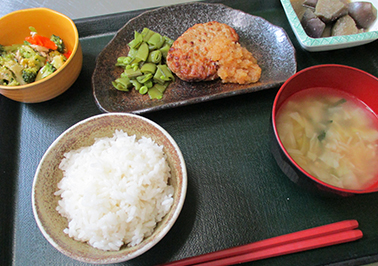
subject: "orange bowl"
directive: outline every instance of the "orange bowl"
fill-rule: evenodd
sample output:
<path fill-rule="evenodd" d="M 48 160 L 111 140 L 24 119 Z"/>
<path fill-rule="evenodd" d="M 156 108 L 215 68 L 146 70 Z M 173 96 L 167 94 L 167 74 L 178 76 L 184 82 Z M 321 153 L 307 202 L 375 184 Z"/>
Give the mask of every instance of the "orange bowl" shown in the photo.
<path fill-rule="evenodd" d="M 71 55 L 62 67 L 49 76 L 41 80 L 29 84 L 18 86 L 4 86 L 0 85 L 0 93 L 6 97 L 16 101 L 28 103 L 36 103 L 49 100 L 63 93 L 75 82 L 79 75 L 82 67 L 82 52 L 79 40 L 78 32 L 75 24 L 70 18 L 56 11 L 46 8 L 33 8 L 15 11 L 0 18 L 0 44 L 5 45 L 19 44 L 23 43 L 25 37 L 30 36 L 29 26 L 35 27 L 39 35 L 46 36 L 56 35 L 62 38 L 68 50 L 72 52 Z"/>

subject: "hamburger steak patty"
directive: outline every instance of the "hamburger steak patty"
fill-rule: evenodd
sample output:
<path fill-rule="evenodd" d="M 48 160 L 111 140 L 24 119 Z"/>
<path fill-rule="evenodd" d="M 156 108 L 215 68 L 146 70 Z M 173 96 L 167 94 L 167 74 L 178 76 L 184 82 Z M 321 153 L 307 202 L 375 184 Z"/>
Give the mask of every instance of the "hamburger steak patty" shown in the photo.
<path fill-rule="evenodd" d="M 239 37 L 235 30 L 228 25 L 214 21 L 201 24 L 196 24 L 183 33 L 173 44 L 168 53 L 167 58 L 167 64 L 171 71 L 177 75 L 182 80 L 191 82 L 196 81 L 208 81 L 218 78 L 217 69 L 218 67 L 216 62 L 212 60 L 207 56 L 208 52 L 208 44 L 216 37 L 223 36 L 233 42 L 239 42 Z"/>

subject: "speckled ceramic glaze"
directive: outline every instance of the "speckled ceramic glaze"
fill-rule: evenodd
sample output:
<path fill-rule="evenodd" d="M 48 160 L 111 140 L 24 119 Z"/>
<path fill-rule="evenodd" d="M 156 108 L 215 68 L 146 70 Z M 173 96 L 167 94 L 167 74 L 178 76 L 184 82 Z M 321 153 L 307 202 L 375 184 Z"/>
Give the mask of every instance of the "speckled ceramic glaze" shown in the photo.
<path fill-rule="evenodd" d="M 36 103 L 49 100 L 65 92 L 75 81 L 78 77 L 81 71 L 83 58 L 77 29 L 73 21 L 68 17 L 56 11 L 46 8 L 32 8 L 30 9 L 25 9 L 13 12 L 1 18 L 0 19 L 0 44 L 5 45 L 22 44 L 25 38 L 30 35 L 29 27 L 33 26 L 40 35 L 49 37 L 54 34 L 62 38 L 67 48 L 72 54 L 62 67 L 52 74 L 43 80 L 20 86 L 0 86 L 0 93 L 9 98 L 16 101 L 30 103 Z"/>
<path fill-rule="evenodd" d="M 221 4 L 190 3 L 164 7 L 146 12 L 131 20 L 121 29 L 98 56 L 94 73 L 92 79 L 94 97 L 99 108 L 104 112 L 130 112 L 139 113 L 163 109 L 245 93 L 271 88 L 281 84 L 296 72 L 296 66 L 295 50 L 285 32 L 282 28 L 276 26 L 261 18 L 233 9 Z M 227 24 L 234 28 L 239 35 L 241 44 L 253 53 L 262 69 L 262 76 L 258 83 L 246 85 L 230 84 L 223 84 L 219 79 L 215 81 L 191 83 L 183 81 L 177 78 L 167 89 L 162 99 L 158 100 L 151 100 L 148 95 L 142 95 L 134 90 L 127 92 L 117 91 L 111 84 L 122 72 L 122 68 L 114 66 L 118 57 L 127 55 L 128 51 L 127 43 L 133 39 L 134 31 L 140 31 L 146 27 L 174 39 L 178 38 L 185 31 L 196 23 L 204 23 L 210 21 L 216 21 Z"/>
<path fill-rule="evenodd" d="M 141 255 L 152 247 L 163 238 L 170 229 L 179 215 L 185 199 L 187 186 L 187 175 L 184 159 L 178 146 L 169 134 L 157 124 L 143 117 L 132 114 L 111 113 L 94 116 L 74 125 L 57 138 L 48 149 L 41 160 L 34 178 L 32 194 L 32 200 L 33 212 L 38 226 L 45 237 L 54 247 L 64 254 L 74 259 L 88 263 L 105 264 L 126 261 Z M 64 233 L 63 229 L 67 227 L 67 219 L 62 217 L 56 210 L 60 197 L 53 194 L 57 191 L 57 184 L 63 176 L 59 166 L 65 152 L 94 144 L 95 138 L 106 137 L 111 137 L 116 129 L 126 132 L 139 138 L 143 136 L 153 139 L 158 145 L 162 145 L 171 169 L 171 177 L 169 181 L 175 189 L 173 206 L 169 212 L 157 226 L 153 234 L 138 245 L 133 247 L 124 246 L 118 251 L 104 251 L 94 248 L 88 244 L 74 240 Z"/>

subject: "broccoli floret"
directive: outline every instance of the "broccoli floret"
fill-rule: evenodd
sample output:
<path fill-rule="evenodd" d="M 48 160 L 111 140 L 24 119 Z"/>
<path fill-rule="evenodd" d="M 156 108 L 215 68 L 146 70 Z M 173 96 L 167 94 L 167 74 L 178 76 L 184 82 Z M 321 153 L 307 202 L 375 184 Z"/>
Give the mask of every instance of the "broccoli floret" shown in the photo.
<path fill-rule="evenodd" d="M 30 46 L 26 45 L 22 45 L 18 50 L 21 57 L 22 56 L 24 58 L 29 58 L 33 57 L 37 54 Z"/>
<path fill-rule="evenodd" d="M 5 51 L 4 46 L 0 44 L 0 54 L 3 54 Z"/>
<path fill-rule="evenodd" d="M 56 71 L 56 69 L 51 63 L 47 62 L 45 66 L 40 69 L 36 77 L 35 81 L 41 80 L 41 79 L 45 78 L 51 74 L 55 71 Z"/>
<path fill-rule="evenodd" d="M 0 65 L 4 65 L 5 63 L 9 61 L 13 61 L 15 60 L 14 55 L 14 53 L 8 52 L 7 51 L 8 46 L 4 46 L 4 51 L 1 55 L 0 60 Z"/>
<path fill-rule="evenodd" d="M 45 65 L 46 59 L 45 57 L 41 56 L 37 53 L 36 54 L 29 58 L 22 58 L 22 60 L 20 60 L 20 64 L 24 66 L 26 68 L 35 68 L 39 69 Z"/>
<path fill-rule="evenodd" d="M 40 54 L 30 47 L 26 45 L 22 45 L 19 49 L 15 54 L 15 56 L 20 65 L 21 65 L 25 68 L 40 68 L 45 64 L 46 60 L 46 58 L 40 55 Z"/>
<path fill-rule="evenodd" d="M 58 36 L 54 35 L 52 35 L 50 39 L 52 41 L 57 45 L 57 49 L 60 53 L 64 53 L 65 51 L 65 46 L 62 39 Z"/>
<path fill-rule="evenodd" d="M 35 81 L 38 71 L 37 69 L 33 68 L 27 68 L 22 71 L 22 76 L 23 80 L 27 83 L 31 83 Z"/>

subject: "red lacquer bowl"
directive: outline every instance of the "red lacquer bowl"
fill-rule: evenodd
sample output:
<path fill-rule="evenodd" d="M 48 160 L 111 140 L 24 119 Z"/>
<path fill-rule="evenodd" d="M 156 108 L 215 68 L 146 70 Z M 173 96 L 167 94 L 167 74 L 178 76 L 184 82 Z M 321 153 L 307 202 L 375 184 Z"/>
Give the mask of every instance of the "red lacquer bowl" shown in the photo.
<path fill-rule="evenodd" d="M 366 72 L 352 67 L 332 64 L 333 65 L 319 65 L 307 68 L 298 72 L 290 78 L 282 85 L 275 98 L 272 111 L 272 133 L 273 139 L 271 148 L 275 159 L 282 171 L 295 183 L 309 190 L 326 195 L 335 195 L 348 196 L 358 194 L 369 193 L 378 191 L 378 173 L 375 179 L 377 180 L 367 188 L 362 190 L 345 189 L 333 186 L 321 181 L 308 173 L 295 162 L 286 150 L 281 141 L 277 131 L 276 122 L 276 118 L 278 110 L 287 99 L 295 93 L 303 89 L 322 87 L 340 90 L 349 94 L 357 98 L 369 107 L 376 116 L 378 113 L 378 78 Z"/>

